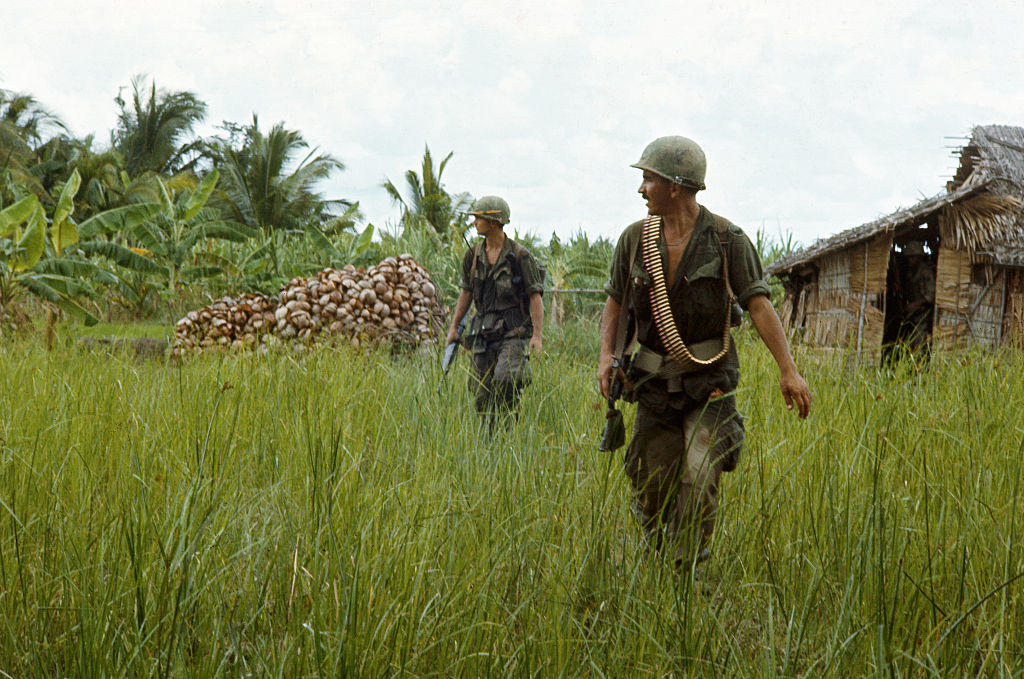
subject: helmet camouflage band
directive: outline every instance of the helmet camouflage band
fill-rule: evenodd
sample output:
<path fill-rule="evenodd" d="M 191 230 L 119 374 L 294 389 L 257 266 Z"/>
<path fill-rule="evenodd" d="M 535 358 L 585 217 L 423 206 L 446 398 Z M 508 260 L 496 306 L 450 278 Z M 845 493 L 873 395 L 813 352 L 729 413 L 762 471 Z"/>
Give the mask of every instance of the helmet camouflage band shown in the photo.
<path fill-rule="evenodd" d="M 630 166 L 652 172 L 674 183 L 696 190 L 702 190 L 706 188 L 704 181 L 706 172 L 706 157 L 699 145 L 690 139 L 680 136 L 665 136 L 657 139 L 646 146 L 639 161 Z"/>
<path fill-rule="evenodd" d="M 468 214 L 495 221 L 503 225 L 508 224 L 510 220 L 510 209 L 508 203 L 500 197 L 496 196 L 485 196 L 475 200 Z"/>

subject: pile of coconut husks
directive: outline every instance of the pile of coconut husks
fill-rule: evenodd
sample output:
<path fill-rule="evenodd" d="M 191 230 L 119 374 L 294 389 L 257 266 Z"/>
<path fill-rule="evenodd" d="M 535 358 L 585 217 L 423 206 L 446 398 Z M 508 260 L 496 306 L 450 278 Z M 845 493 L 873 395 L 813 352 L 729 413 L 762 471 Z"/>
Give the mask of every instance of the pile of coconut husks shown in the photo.
<path fill-rule="evenodd" d="M 260 294 L 244 294 L 236 298 L 224 297 L 197 311 L 191 311 L 176 323 L 171 355 L 176 357 L 214 347 L 249 347 L 293 341 L 309 344 L 324 339 L 343 340 L 357 347 L 386 340 L 396 340 L 417 346 L 435 341 L 443 331 L 446 313 L 430 276 L 409 254 L 402 254 L 365 269 L 349 265 L 341 269 L 326 269 L 311 277 L 293 279 L 282 287 L 276 299 Z"/>

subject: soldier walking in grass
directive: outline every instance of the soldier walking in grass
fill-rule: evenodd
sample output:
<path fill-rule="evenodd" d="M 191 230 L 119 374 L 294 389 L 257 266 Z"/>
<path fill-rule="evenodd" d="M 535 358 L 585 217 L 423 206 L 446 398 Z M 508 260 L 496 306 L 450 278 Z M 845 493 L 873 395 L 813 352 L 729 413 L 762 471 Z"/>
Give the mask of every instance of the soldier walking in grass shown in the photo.
<path fill-rule="evenodd" d="M 510 210 L 506 200 L 496 196 L 485 196 L 475 201 L 470 211 L 480 240 L 466 252 L 462 264 L 461 291 L 455 306 L 447 338 L 449 344 L 459 339 L 459 325 L 472 303 L 476 310 L 468 331 L 466 346 L 473 353 L 470 386 L 476 410 L 487 418 L 489 430 L 493 431 L 496 422 L 508 415 L 516 416 L 521 391 L 531 380 L 528 351 L 538 354 L 542 351 L 543 302 L 543 274 L 533 254 L 505 234 L 504 227 L 510 220 Z"/>
<path fill-rule="evenodd" d="M 740 228 L 697 203 L 696 194 L 705 187 L 706 158 L 701 148 L 690 139 L 677 136 L 659 138 L 647 146 L 636 165 L 644 174 L 638 191 L 647 202 L 648 217 L 625 228 L 614 252 L 602 321 L 598 381 L 603 397 L 611 396 L 614 379 L 624 386 L 624 398 L 638 403 L 633 431 L 624 462 L 634 490 L 636 510 L 650 548 L 670 556 L 678 567 L 690 567 L 710 556 L 709 543 L 715 524 L 720 474 L 736 467 L 744 438 L 743 420 L 736 407 L 735 391 L 740 377 L 739 362 L 729 328 L 741 320 L 736 304 L 749 312 L 751 321 L 779 367 L 781 392 L 788 407 L 806 419 L 812 397 L 792 358 L 783 328 L 768 297 L 770 291 L 756 250 Z M 639 348 L 629 361 L 634 338 Z"/>

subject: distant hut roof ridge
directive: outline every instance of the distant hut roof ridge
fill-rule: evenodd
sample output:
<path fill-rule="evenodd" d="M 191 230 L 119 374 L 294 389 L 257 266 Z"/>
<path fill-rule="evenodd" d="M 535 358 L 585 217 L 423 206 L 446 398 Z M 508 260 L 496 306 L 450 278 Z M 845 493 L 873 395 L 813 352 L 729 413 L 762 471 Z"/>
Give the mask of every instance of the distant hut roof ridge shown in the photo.
<path fill-rule="evenodd" d="M 826 253 L 843 249 L 899 227 L 923 223 L 931 215 L 941 210 L 945 212 L 948 233 L 942 235 L 959 248 L 966 248 L 991 256 L 999 262 L 1024 264 L 1024 214 L 1021 209 L 1024 192 L 1024 128 L 1004 125 L 974 126 L 968 143 L 959 150 L 960 164 L 952 180 L 947 183 L 946 191 L 862 225 L 818 241 L 808 247 L 778 259 L 765 269 L 768 274 L 777 275 L 814 260 Z"/>

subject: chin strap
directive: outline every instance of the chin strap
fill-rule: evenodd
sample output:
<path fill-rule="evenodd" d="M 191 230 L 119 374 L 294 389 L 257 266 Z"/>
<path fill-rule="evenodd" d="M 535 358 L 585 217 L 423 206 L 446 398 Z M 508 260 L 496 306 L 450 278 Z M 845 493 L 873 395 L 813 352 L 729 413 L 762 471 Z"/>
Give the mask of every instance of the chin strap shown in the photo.
<path fill-rule="evenodd" d="M 644 264 L 652 280 L 650 291 L 650 301 L 657 330 L 670 356 L 682 365 L 708 366 L 718 362 L 727 355 L 730 345 L 729 329 L 731 300 L 727 304 L 725 325 L 722 337 L 722 349 L 712 358 L 705 360 L 695 357 L 683 341 L 678 331 L 671 309 L 660 255 L 656 243 L 661 231 L 661 216 L 648 216 L 644 221 L 642 237 Z M 723 267 L 725 279 L 728 286 L 728 270 L 723 257 Z"/>

